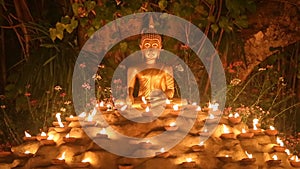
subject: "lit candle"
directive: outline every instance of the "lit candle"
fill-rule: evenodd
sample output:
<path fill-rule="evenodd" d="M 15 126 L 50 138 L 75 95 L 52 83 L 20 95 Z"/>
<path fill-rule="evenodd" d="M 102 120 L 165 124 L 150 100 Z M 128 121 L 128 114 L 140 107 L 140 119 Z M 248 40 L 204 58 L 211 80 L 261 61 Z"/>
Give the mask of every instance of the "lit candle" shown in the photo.
<path fill-rule="evenodd" d="M 77 139 L 73 137 L 70 137 L 70 136 L 69 132 L 63 139 L 63 141 L 68 143 L 73 142 L 75 142 Z"/>
<path fill-rule="evenodd" d="M 280 165 L 281 161 L 281 160 L 278 159 L 277 155 L 273 155 L 271 160 L 268 160 L 267 163 L 269 166 L 275 166 Z"/>
<path fill-rule="evenodd" d="M 255 134 L 251 132 L 247 132 L 245 128 L 243 128 L 242 131 L 243 132 L 238 135 L 239 138 L 252 138 L 254 135 Z"/>
<path fill-rule="evenodd" d="M 148 148 L 152 147 L 152 142 L 151 144 L 150 140 L 146 140 L 146 142 L 143 142 L 139 143 L 140 145 L 143 149 L 150 149 Z"/>
<path fill-rule="evenodd" d="M 254 130 L 258 130 L 257 125 L 259 121 L 258 119 L 253 119 L 253 128 Z"/>
<path fill-rule="evenodd" d="M 69 115 L 71 116 L 65 118 L 67 122 L 68 121 L 70 122 L 73 121 L 78 121 L 79 119 L 79 117 L 74 117 L 73 115 Z"/>
<path fill-rule="evenodd" d="M 153 114 L 150 110 L 149 106 L 147 106 L 145 110 L 146 111 L 142 113 L 142 116 L 148 117 L 153 116 Z"/>
<path fill-rule="evenodd" d="M 230 132 L 229 128 L 225 125 L 223 123 L 223 134 L 221 134 L 221 138 L 226 139 L 235 139 L 235 137 L 234 133 Z"/>
<path fill-rule="evenodd" d="M 253 129 L 250 129 L 251 132 L 255 134 L 253 135 L 260 135 L 264 133 L 262 132 L 261 129 L 258 128 L 259 120 L 257 119 L 253 119 Z"/>
<path fill-rule="evenodd" d="M 32 141 L 36 140 L 36 137 L 35 136 L 31 136 L 28 132 L 24 131 L 25 135 L 23 138 L 24 141 Z"/>
<path fill-rule="evenodd" d="M 270 126 L 270 129 L 265 130 L 265 133 L 270 136 L 274 136 L 278 134 L 278 131 L 272 126 Z"/>
<path fill-rule="evenodd" d="M 169 157 L 170 154 L 168 152 L 167 153 L 163 147 L 162 149 L 161 147 L 160 152 L 156 152 L 156 156 L 161 158 L 165 158 Z"/>
<path fill-rule="evenodd" d="M 245 153 L 247 156 L 247 158 L 243 158 L 241 161 L 240 159 L 240 163 L 244 165 L 250 165 L 254 163 L 255 163 L 256 159 L 252 157 L 254 156 L 253 155 L 248 153 L 246 150 Z"/>
<path fill-rule="evenodd" d="M 78 117 L 83 118 L 87 117 L 86 116 L 86 112 L 82 112 L 79 116 L 78 114 Z"/>
<path fill-rule="evenodd" d="M 228 163 L 232 161 L 232 157 L 227 154 L 224 156 L 218 156 L 217 158 L 221 161 L 225 163 Z"/>
<path fill-rule="evenodd" d="M 293 167 L 299 168 L 300 166 L 300 160 L 299 160 L 297 155 L 295 155 L 290 158 L 290 162 Z"/>
<path fill-rule="evenodd" d="M 141 97 L 143 98 L 141 98 L 143 103 L 146 104 L 147 104 L 147 102 L 144 96 Z"/>
<path fill-rule="evenodd" d="M 203 151 L 205 149 L 204 142 L 202 141 L 196 145 L 194 145 L 191 147 L 194 152 Z"/>
<path fill-rule="evenodd" d="M 63 152 L 61 156 L 56 159 L 54 159 L 52 160 L 52 164 L 56 165 L 60 165 L 65 164 L 65 153 L 67 152 Z"/>
<path fill-rule="evenodd" d="M 169 125 L 165 126 L 165 129 L 168 131 L 174 131 L 178 129 L 178 125 L 177 127 L 176 122 L 171 122 Z"/>
<path fill-rule="evenodd" d="M 96 137 L 99 138 L 108 138 L 107 132 L 105 128 L 103 128 L 98 132 L 100 133 L 97 133 Z"/>
<path fill-rule="evenodd" d="M 63 152 L 62 155 L 57 159 L 60 160 L 65 160 L 65 153 L 67 152 Z"/>
<path fill-rule="evenodd" d="M 59 127 L 63 128 L 64 126 L 61 120 L 61 116 L 60 118 L 61 114 L 62 113 L 56 113 L 56 117 L 59 125 Z"/>
<path fill-rule="evenodd" d="M 37 139 L 38 141 L 47 139 L 48 136 L 47 135 L 45 132 L 42 132 L 38 137 L 37 135 Z"/>
<path fill-rule="evenodd" d="M 199 132 L 199 135 L 205 137 L 209 136 L 210 133 L 209 133 L 207 128 L 205 126 L 202 130 L 202 131 Z"/>
<path fill-rule="evenodd" d="M 202 111 L 201 106 L 197 106 L 196 111 L 201 111 L 201 109 Z"/>
<path fill-rule="evenodd" d="M 182 163 L 182 166 L 185 168 L 194 168 L 196 164 L 194 160 L 193 162 L 193 159 L 189 157 L 190 158 L 186 158 L 186 161 Z"/>
<path fill-rule="evenodd" d="M 240 113 L 235 113 L 234 115 L 230 113 L 228 117 L 228 119 L 232 124 L 236 124 L 240 123 L 242 119 L 239 114 Z"/>
<path fill-rule="evenodd" d="M 50 134 L 49 134 L 46 140 L 42 140 L 39 142 L 43 145 L 54 145 L 55 143 L 53 139 L 54 139 L 54 135 Z"/>

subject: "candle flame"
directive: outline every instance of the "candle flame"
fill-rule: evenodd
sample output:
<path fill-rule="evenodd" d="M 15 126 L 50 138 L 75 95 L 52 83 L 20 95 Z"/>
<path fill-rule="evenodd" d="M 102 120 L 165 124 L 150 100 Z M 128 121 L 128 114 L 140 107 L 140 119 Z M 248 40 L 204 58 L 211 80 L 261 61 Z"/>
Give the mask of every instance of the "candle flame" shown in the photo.
<path fill-rule="evenodd" d="M 43 133 L 42 131 L 41 136 L 47 136 L 47 135 L 44 131 Z"/>
<path fill-rule="evenodd" d="M 249 158 L 253 158 L 253 155 L 248 153 L 246 150 L 245 152 L 248 157 Z"/>
<path fill-rule="evenodd" d="M 27 150 L 23 153 L 26 154 L 30 154 L 32 153 L 28 150 Z"/>
<path fill-rule="evenodd" d="M 209 117 L 209 119 L 214 119 L 216 117 L 212 114 L 210 114 Z"/>
<path fill-rule="evenodd" d="M 239 117 L 239 113 L 235 113 L 234 116 L 234 118 L 238 118 Z"/>
<path fill-rule="evenodd" d="M 179 110 L 178 104 L 175 104 L 173 107 L 173 108 L 175 111 Z"/>
<path fill-rule="evenodd" d="M 49 135 L 47 139 L 48 140 L 53 140 L 54 136 L 55 135 Z"/>
<path fill-rule="evenodd" d="M 82 118 L 86 117 L 86 112 L 82 112 L 78 117 Z"/>
<path fill-rule="evenodd" d="M 227 134 L 230 133 L 229 129 L 226 127 L 227 126 L 223 124 L 223 133 Z"/>
<path fill-rule="evenodd" d="M 57 159 L 61 160 L 64 160 L 65 158 L 65 152 L 61 153 L 63 154 Z"/>
<path fill-rule="evenodd" d="M 74 116 L 72 115 L 70 115 L 69 118 L 74 118 Z"/>
<path fill-rule="evenodd" d="M 258 129 L 256 125 L 258 124 L 259 120 L 257 119 L 253 119 L 253 129 L 256 130 Z"/>
<path fill-rule="evenodd" d="M 209 129 L 205 128 L 204 127 L 203 132 L 207 133 L 209 131 L 207 130 Z"/>
<path fill-rule="evenodd" d="M 99 133 L 103 135 L 106 135 L 107 133 L 105 128 L 102 128 Z"/>
<path fill-rule="evenodd" d="M 272 126 L 270 126 L 271 131 L 272 130 L 274 130 L 276 129 Z"/>
<path fill-rule="evenodd" d="M 171 127 L 175 127 L 176 126 L 176 122 L 172 122 L 168 125 Z"/>
<path fill-rule="evenodd" d="M 60 118 L 61 114 L 62 113 L 56 113 L 56 117 L 59 124 L 59 127 L 63 128 L 64 126 L 61 120 L 61 116 Z"/>
<path fill-rule="evenodd" d="M 93 161 L 89 158 L 86 158 L 81 161 L 81 162 L 85 163 Z"/>
<path fill-rule="evenodd" d="M 70 134 L 69 133 L 64 137 L 69 138 L 70 136 Z"/>
<path fill-rule="evenodd" d="M 99 107 L 104 107 L 104 102 L 102 100 L 99 105 L 101 106 Z"/>
<path fill-rule="evenodd" d="M 25 132 L 25 137 L 31 137 L 31 135 L 27 132 L 25 130 L 24 134 Z"/>
<path fill-rule="evenodd" d="M 233 117 L 233 114 L 231 112 L 228 117 Z"/>
<path fill-rule="evenodd" d="M 93 119 L 95 115 L 94 110 L 93 112 L 89 114 L 86 120 L 90 122 L 94 120 Z"/>
<path fill-rule="evenodd" d="M 230 155 L 226 155 L 224 156 L 228 158 L 229 156 Z"/>
<path fill-rule="evenodd" d="M 282 140 L 278 137 L 277 136 L 276 142 L 277 140 L 277 144 L 279 144 L 282 148 L 284 145 L 284 144 Z"/>
<path fill-rule="evenodd" d="M 147 112 L 151 111 L 149 110 L 151 109 L 147 106 L 145 110 Z"/>
<path fill-rule="evenodd" d="M 165 151 L 164 147 L 163 149 L 162 147 L 160 150 L 161 153 L 164 153 Z"/>
<path fill-rule="evenodd" d="M 147 102 L 144 96 L 141 97 L 143 98 L 141 98 L 144 104 L 147 104 Z"/>
<path fill-rule="evenodd" d="M 170 100 L 168 99 L 166 99 L 166 104 L 170 104 Z"/>
<path fill-rule="evenodd" d="M 197 106 L 196 112 L 197 111 L 201 111 L 201 109 L 202 111 L 201 106 Z"/>
<path fill-rule="evenodd" d="M 246 133 L 246 131 L 243 127 L 242 132 L 242 133 Z"/>
<path fill-rule="evenodd" d="M 204 142 L 202 140 L 199 144 L 199 146 L 204 146 Z"/>
<path fill-rule="evenodd" d="M 274 160 L 278 160 L 278 159 L 277 155 L 273 155 L 272 158 Z"/>
<path fill-rule="evenodd" d="M 285 152 L 288 154 L 286 155 L 290 155 L 291 154 L 289 149 L 285 149 Z"/>
<path fill-rule="evenodd" d="M 211 105 L 211 107 L 213 111 L 217 111 L 218 109 L 219 104 L 217 103 L 215 103 Z"/>
<path fill-rule="evenodd" d="M 192 162 L 194 160 L 191 158 L 186 158 L 186 162 Z"/>

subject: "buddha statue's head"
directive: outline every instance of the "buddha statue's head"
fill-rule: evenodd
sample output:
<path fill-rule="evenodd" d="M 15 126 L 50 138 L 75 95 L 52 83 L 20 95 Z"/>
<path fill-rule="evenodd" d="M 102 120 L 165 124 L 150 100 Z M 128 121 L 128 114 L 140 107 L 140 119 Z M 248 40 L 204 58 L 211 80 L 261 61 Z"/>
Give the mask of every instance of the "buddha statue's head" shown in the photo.
<path fill-rule="evenodd" d="M 160 35 L 155 32 L 157 31 L 155 31 L 152 17 L 151 16 L 149 23 L 149 28 L 147 32 L 148 33 L 143 33 L 141 36 L 141 40 L 140 47 L 142 50 L 143 55 L 145 58 L 147 63 L 152 64 L 150 63 L 155 63 L 156 59 L 159 58 L 160 51 L 162 47 L 162 39 Z"/>

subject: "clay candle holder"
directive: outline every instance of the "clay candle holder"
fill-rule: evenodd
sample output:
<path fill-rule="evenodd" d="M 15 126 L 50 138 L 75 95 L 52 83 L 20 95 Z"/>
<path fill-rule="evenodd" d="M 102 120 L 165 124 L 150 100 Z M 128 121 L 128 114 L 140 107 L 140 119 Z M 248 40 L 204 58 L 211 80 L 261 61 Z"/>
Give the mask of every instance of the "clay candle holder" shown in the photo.
<path fill-rule="evenodd" d="M 9 151 L 0 151 L 0 157 L 6 157 L 11 155 L 13 153 Z"/>
<path fill-rule="evenodd" d="M 77 116 L 70 115 L 70 116 L 65 118 L 66 121 L 71 122 L 75 121 L 79 121 L 79 117 Z"/>
<path fill-rule="evenodd" d="M 258 135 L 263 135 L 264 134 L 261 129 L 257 128 L 259 129 L 251 129 L 248 131 L 255 134 L 253 135 L 260 136 Z"/>
<path fill-rule="evenodd" d="M 196 166 L 196 162 L 195 161 L 194 162 L 192 158 L 186 158 L 186 160 L 184 163 L 183 161 L 181 165 L 185 168 L 194 168 Z"/>
<path fill-rule="evenodd" d="M 216 158 L 225 163 L 228 163 L 232 162 L 232 157 L 228 155 L 224 155 L 226 156 L 219 156 Z"/>
<path fill-rule="evenodd" d="M 270 136 L 274 136 L 278 134 L 278 131 L 272 126 L 270 126 L 270 129 L 265 130 L 265 134 L 269 135 Z"/>
<path fill-rule="evenodd" d="M 205 147 L 203 142 L 198 143 L 200 144 L 194 145 L 191 147 L 192 151 L 196 152 L 200 152 L 204 151 Z"/>
<path fill-rule="evenodd" d="M 133 169 L 133 165 L 131 164 L 119 164 L 118 167 L 118 169 Z"/>
<path fill-rule="evenodd" d="M 279 166 L 281 164 L 281 160 L 278 160 L 278 158 L 275 154 L 272 158 L 272 160 L 269 160 L 266 162 L 268 166 Z"/>
<path fill-rule="evenodd" d="M 28 158 L 33 157 L 34 154 L 27 150 L 28 151 L 26 151 L 23 153 L 17 153 L 17 156 L 22 157 Z"/>
<path fill-rule="evenodd" d="M 248 132 L 244 129 L 242 129 L 242 134 L 241 132 L 238 136 L 238 138 L 248 138 L 246 139 L 251 138 L 254 136 L 254 133 Z"/>
<path fill-rule="evenodd" d="M 166 131 L 176 131 L 178 129 L 178 125 L 177 127 L 176 122 L 171 122 L 169 125 L 165 126 L 164 127 Z"/>
<path fill-rule="evenodd" d="M 145 142 L 141 142 L 138 144 L 142 147 L 140 148 L 146 149 L 150 149 L 152 147 L 152 143 L 148 140 Z"/>
<path fill-rule="evenodd" d="M 55 122 L 52 122 L 52 125 L 55 127 L 59 127 L 60 126 L 60 122 L 57 121 L 53 121 Z M 67 126 L 68 124 L 68 122 L 61 122 L 63 125 L 63 126 Z"/>
<path fill-rule="evenodd" d="M 75 168 L 85 168 L 90 166 L 90 162 L 76 162 L 78 163 L 73 163 L 71 166 Z"/>
<path fill-rule="evenodd" d="M 285 152 L 286 148 L 281 146 L 273 146 L 273 148 L 272 149 L 277 152 Z"/>
<path fill-rule="evenodd" d="M 108 139 L 108 136 L 105 128 L 102 128 L 99 133 L 96 134 L 96 138 L 104 139 Z"/>
<path fill-rule="evenodd" d="M 168 158 L 170 155 L 168 151 L 167 153 L 163 147 L 162 149 L 161 147 L 160 152 L 156 152 L 155 155 L 156 153 L 156 157 L 163 158 Z"/>
<path fill-rule="evenodd" d="M 233 114 L 235 115 L 229 114 L 228 118 L 229 122 L 233 124 L 237 124 L 241 122 L 242 118 L 240 117 L 238 113 Z"/>

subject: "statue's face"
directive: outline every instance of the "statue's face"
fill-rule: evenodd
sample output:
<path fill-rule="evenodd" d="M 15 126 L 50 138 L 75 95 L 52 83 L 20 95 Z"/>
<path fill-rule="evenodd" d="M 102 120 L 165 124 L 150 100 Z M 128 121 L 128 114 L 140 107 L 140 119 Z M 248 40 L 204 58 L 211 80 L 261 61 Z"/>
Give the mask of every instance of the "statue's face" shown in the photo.
<path fill-rule="evenodd" d="M 143 51 L 144 55 L 146 59 L 147 60 L 153 60 L 157 59 L 160 53 L 161 46 L 161 42 L 159 40 L 155 39 L 145 39 L 141 45 L 142 46 L 140 46 Z"/>

